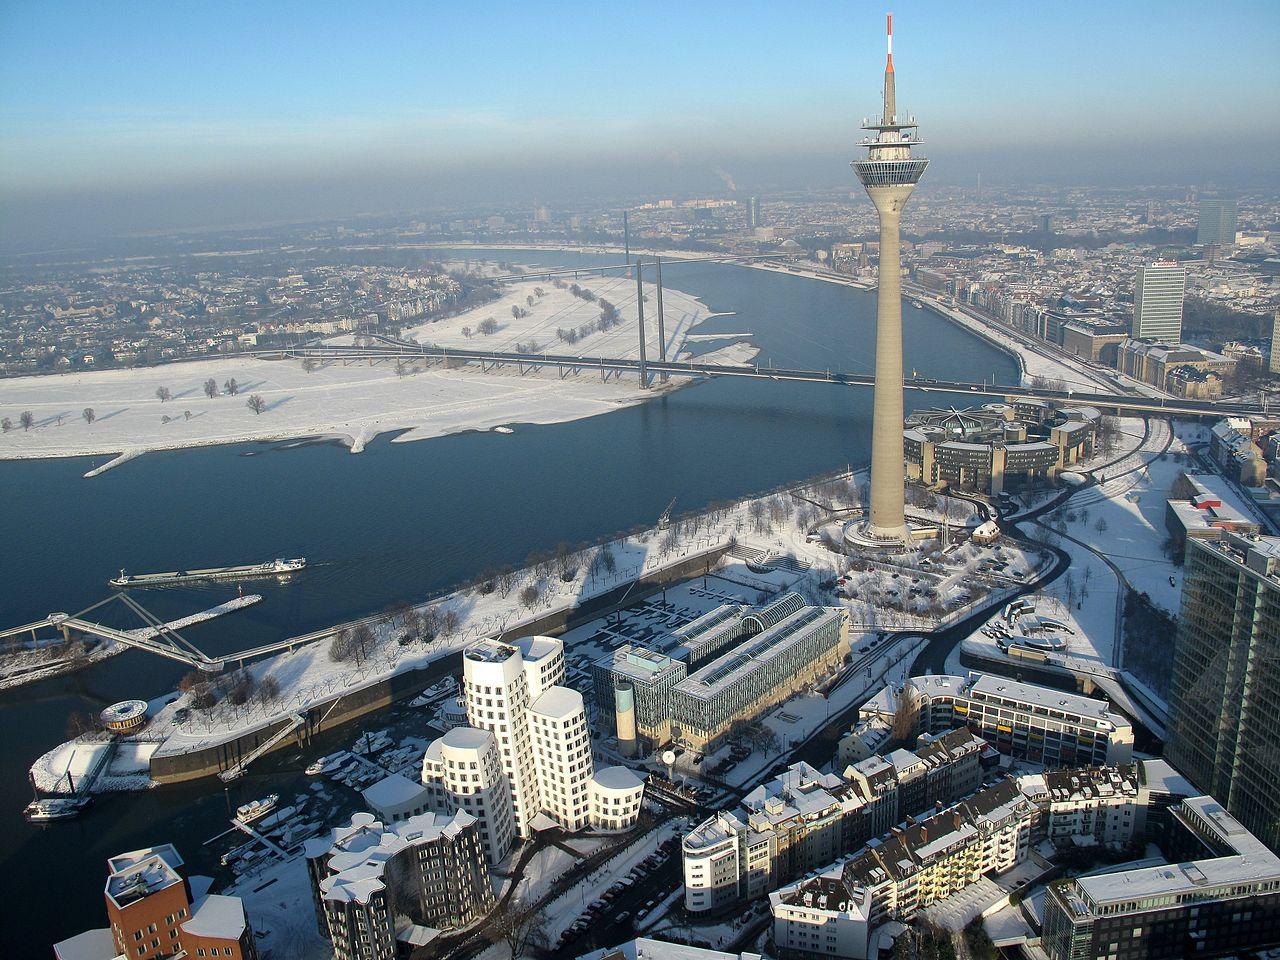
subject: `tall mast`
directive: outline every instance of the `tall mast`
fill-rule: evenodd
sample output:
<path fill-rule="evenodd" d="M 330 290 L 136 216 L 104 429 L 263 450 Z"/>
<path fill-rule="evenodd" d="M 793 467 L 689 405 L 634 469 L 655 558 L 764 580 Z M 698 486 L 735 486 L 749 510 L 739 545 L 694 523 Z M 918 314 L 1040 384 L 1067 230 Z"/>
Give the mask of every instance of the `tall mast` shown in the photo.
<path fill-rule="evenodd" d="M 892 56 L 892 15 L 890 12 L 887 16 L 887 59 L 884 78 L 884 93 L 883 122 L 892 124 L 896 115 L 896 99 L 894 70 Z"/>

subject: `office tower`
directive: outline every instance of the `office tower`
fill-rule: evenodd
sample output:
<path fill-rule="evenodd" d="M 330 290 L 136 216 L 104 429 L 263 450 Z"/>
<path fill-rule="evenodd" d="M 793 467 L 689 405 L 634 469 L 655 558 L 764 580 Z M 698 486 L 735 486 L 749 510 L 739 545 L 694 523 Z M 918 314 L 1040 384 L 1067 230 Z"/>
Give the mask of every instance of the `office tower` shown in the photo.
<path fill-rule="evenodd" d="M 1273 316 L 1270 357 L 1269 360 L 1269 369 L 1272 374 L 1280 373 L 1280 309 Z"/>
<path fill-rule="evenodd" d="M 1233 816 L 1273 849 L 1280 846 L 1280 740 L 1276 735 L 1276 721 L 1280 714 L 1280 538 L 1247 536 L 1226 532 L 1221 540 L 1188 539 L 1186 546 L 1185 572 L 1171 687 L 1169 735 L 1165 756 L 1196 785 L 1219 800 Z"/>
<path fill-rule="evenodd" d="M 901 211 L 929 161 L 911 155 L 912 144 L 919 143 L 914 118 L 897 115 L 894 69 L 892 59 L 892 16 L 888 20 L 888 53 L 884 79 L 883 117 L 864 121 L 863 129 L 876 132 L 874 138 L 863 139 L 869 156 L 851 164 L 877 210 L 879 221 L 879 267 L 870 503 L 870 518 L 863 531 L 868 537 L 890 544 L 903 544 L 910 538 L 904 515 L 902 410 L 903 406 L 900 235 Z"/>
<path fill-rule="evenodd" d="M 1180 342 L 1181 336 L 1186 274 L 1186 269 L 1174 261 L 1158 261 L 1152 264 L 1139 267 L 1135 280 L 1134 307 L 1131 334 L 1134 338 L 1153 340 L 1171 344 Z"/>
<path fill-rule="evenodd" d="M 759 198 L 755 196 L 751 196 L 748 201 L 749 213 L 749 226 L 753 229 L 757 228 L 763 225 L 761 220 Z"/>
<path fill-rule="evenodd" d="M 1201 197 L 1199 201 L 1199 211 L 1197 237 L 1196 241 L 1197 245 L 1228 246 L 1234 244 L 1237 230 L 1237 203 L 1235 199 L 1222 197 Z"/>
<path fill-rule="evenodd" d="M 1100 872 L 1049 884 L 1044 902 L 1041 950 L 1052 960 L 1105 957 L 1121 960 L 1180 960 L 1193 956 L 1245 955 L 1280 942 L 1280 860 L 1209 796 L 1187 798 L 1168 812 L 1177 841 L 1190 848 L 1171 864 Z"/>
<path fill-rule="evenodd" d="M 1052 232 L 1053 226 L 1053 220 L 1052 215 L 1047 213 L 1039 215 L 1039 232 L 1048 234 Z"/>

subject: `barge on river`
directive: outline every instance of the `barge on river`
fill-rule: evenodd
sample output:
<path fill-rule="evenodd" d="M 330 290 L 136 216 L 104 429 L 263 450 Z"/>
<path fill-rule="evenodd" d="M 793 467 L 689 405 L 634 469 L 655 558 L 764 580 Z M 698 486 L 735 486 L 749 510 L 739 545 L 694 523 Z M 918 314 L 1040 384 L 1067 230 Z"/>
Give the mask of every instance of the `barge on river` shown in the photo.
<path fill-rule="evenodd" d="M 273 577 L 284 577 L 304 568 L 306 564 L 305 558 L 277 559 L 258 564 L 198 569 L 145 574 L 128 574 L 122 569 L 119 576 L 108 581 L 110 587 L 117 588 L 156 586 L 203 581 L 250 579 Z"/>

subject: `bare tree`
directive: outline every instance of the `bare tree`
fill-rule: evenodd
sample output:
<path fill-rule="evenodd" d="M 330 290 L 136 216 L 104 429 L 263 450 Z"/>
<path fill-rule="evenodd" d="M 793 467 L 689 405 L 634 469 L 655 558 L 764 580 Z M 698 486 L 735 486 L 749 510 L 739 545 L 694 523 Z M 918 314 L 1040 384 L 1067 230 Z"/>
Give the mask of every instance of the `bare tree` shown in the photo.
<path fill-rule="evenodd" d="M 469 339 L 474 335 L 472 330 L 470 326 L 464 326 L 461 330 L 463 337 Z"/>
<path fill-rule="evenodd" d="M 526 608 L 532 608 L 537 601 L 540 595 L 540 590 L 537 584 L 532 584 L 525 587 L 520 591 L 519 598 L 522 605 Z"/>
<path fill-rule="evenodd" d="M 229 395 L 237 395 L 239 391 L 239 386 L 235 378 L 230 378 L 223 384 L 224 391 Z"/>
<path fill-rule="evenodd" d="M 96 420 L 96 414 L 93 408 L 85 407 L 82 412 L 82 416 L 86 423 L 90 425 Z"/>
<path fill-rule="evenodd" d="M 264 703 L 273 701 L 279 698 L 280 694 L 280 685 L 278 679 L 273 675 L 267 675 L 261 681 L 258 692 L 260 698 Z"/>
<path fill-rule="evenodd" d="M 506 944 L 513 960 L 528 957 L 546 950 L 549 945 L 547 918 L 539 912 L 531 910 L 521 910 L 519 904 L 509 904 L 496 913 L 489 921 L 495 937 L 495 942 L 502 942 Z"/>
<path fill-rule="evenodd" d="M 8 417 L 0 418 L 0 430 L 6 433 L 11 431 L 13 428 L 13 423 L 12 419 Z"/>
<path fill-rule="evenodd" d="M 303 358 L 301 365 L 304 372 L 310 373 L 315 371 L 318 365 L 317 361 L 313 358 L 308 356 Z"/>
<path fill-rule="evenodd" d="M 29 411 L 24 411 L 20 414 L 19 421 L 24 431 L 29 430 L 34 423 L 34 415 Z"/>
<path fill-rule="evenodd" d="M 156 389 L 155 394 L 158 399 L 163 403 L 167 401 L 171 398 L 171 392 L 169 388 L 165 386 L 161 386 Z"/>
<path fill-rule="evenodd" d="M 491 335 L 498 331 L 498 325 L 496 321 L 493 317 L 488 317 L 479 324 L 478 329 L 481 334 L 486 336 Z"/>
<path fill-rule="evenodd" d="M 216 381 L 212 378 L 208 378 L 203 385 L 203 391 L 208 398 L 215 398 L 218 394 L 218 387 Z"/>
<path fill-rule="evenodd" d="M 184 410 L 183 414 L 184 420 L 188 421 L 192 418 L 192 414 L 190 410 Z"/>
<path fill-rule="evenodd" d="M 1095 530 L 1099 533 L 1104 533 L 1108 529 L 1108 525 L 1104 517 L 1099 516 L 1094 524 Z"/>
<path fill-rule="evenodd" d="M 257 416 L 266 410 L 267 404 L 260 395 L 254 394 L 247 401 L 247 405 Z"/>

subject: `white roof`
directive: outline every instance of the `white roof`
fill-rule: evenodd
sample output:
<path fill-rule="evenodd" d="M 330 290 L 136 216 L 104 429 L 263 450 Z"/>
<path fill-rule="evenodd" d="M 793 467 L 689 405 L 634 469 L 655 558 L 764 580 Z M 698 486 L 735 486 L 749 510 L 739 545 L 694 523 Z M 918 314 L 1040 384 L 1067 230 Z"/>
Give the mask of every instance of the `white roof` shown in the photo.
<path fill-rule="evenodd" d="M 625 766 L 615 765 L 598 770 L 594 775 L 593 779 L 601 787 L 609 790 L 630 791 L 642 786 L 643 782 L 638 775 Z"/>
<path fill-rule="evenodd" d="M 467 749 L 474 750 L 483 749 L 494 736 L 490 731 L 464 726 L 454 728 L 446 732 L 437 742 L 441 742 L 453 749 Z"/>
<path fill-rule="evenodd" d="M 584 709 L 582 696 L 578 691 L 562 686 L 551 686 L 531 704 L 529 709 L 533 712 L 555 718 L 562 719 L 577 713 L 582 713 Z"/>
<path fill-rule="evenodd" d="M 182 924 L 182 930 L 196 936 L 236 940 L 244 933 L 246 921 L 242 900 L 237 897 L 210 894 L 195 902 L 191 908 L 191 918 Z"/>
<path fill-rule="evenodd" d="M 427 792 L 424 785 L 410 780 L 398 774 L 393 774 L 376 782 L 361 792 L 367 804 L 378 810 L 385 810 L 414 804 L 419 798 L 425 796 Z"/>
<path fill-rule="evenodd" d="M 53 945 L 54 956 L 59 960 L 114 960 L 118 955 L 115 949 L 112 933 L 108 927 L 86 931 Z"/>

